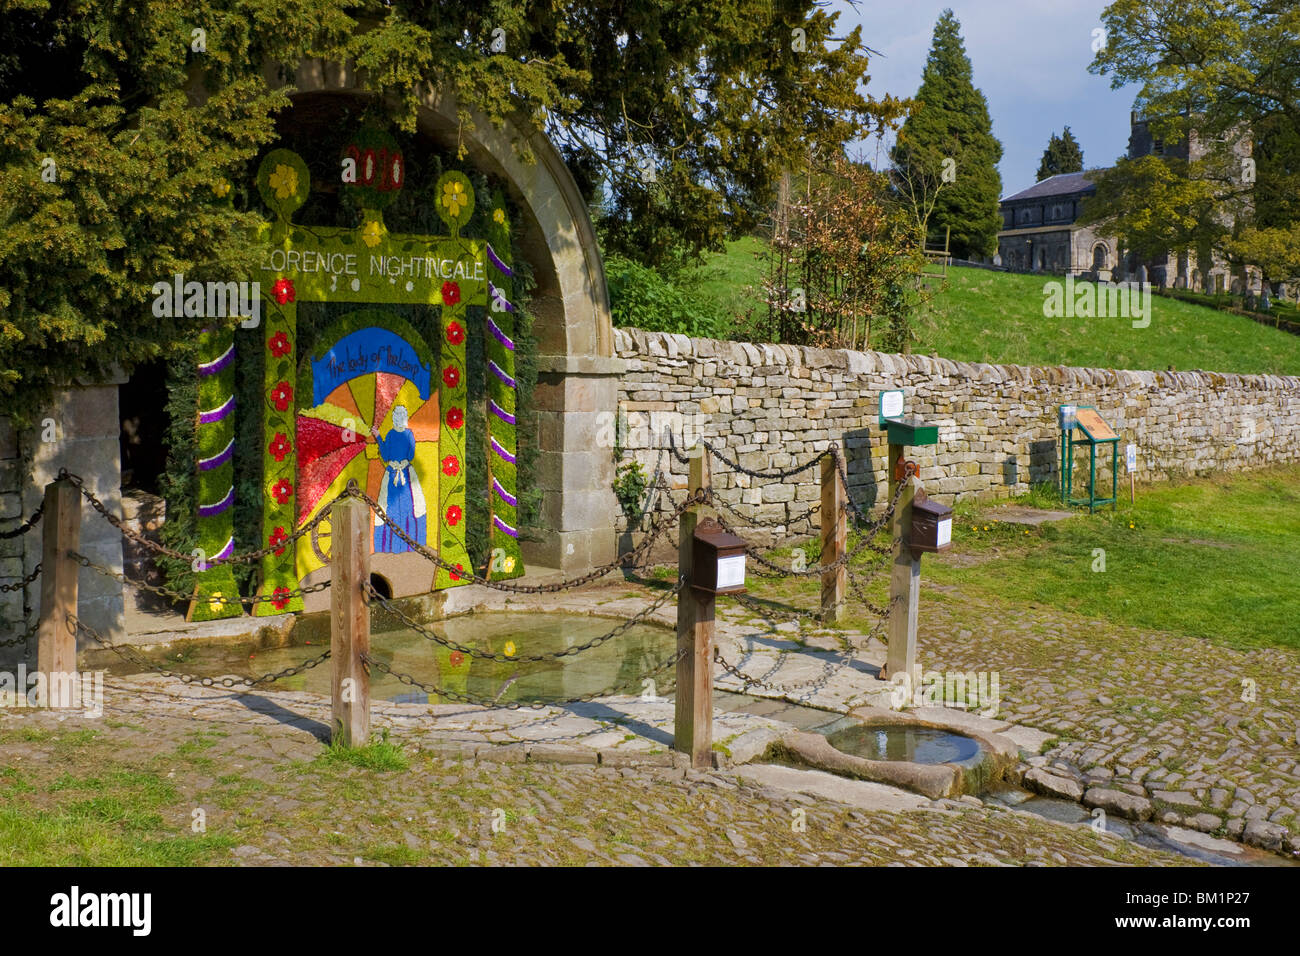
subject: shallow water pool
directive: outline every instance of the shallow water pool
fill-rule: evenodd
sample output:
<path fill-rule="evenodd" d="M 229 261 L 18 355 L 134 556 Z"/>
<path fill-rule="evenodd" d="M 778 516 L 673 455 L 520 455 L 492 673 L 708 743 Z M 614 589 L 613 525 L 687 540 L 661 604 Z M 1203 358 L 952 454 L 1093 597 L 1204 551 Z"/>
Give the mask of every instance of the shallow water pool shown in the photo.
<path fill-rule="evenodd" d="M 598 693 L 620 685 L 619 693 L 639 695 L 648 690 L 661 697 L 673 690 L 676 668 L 669 666 L 653 676 L 655 687 L 646 687 L 638 678 L 672 656 L 676 648 L 675 632 L 665 627 L 637 625 L 602 644 L 574 655 L 538 662 L 485 660 L 444 646 L 411 629 L 378 630 L 371 635 L 371 656 L 423 683 L 458 694 L 503 705 L 534 700 L 551 701 Z M 582 615 L 507 612 L 463 615 L 428 625 L 429 632 L 455 643 L 487 653 L 511 653 L 515 658 L 551 653 L 577 646 L 617 628 L 619 621 Z M 293 644 L 271 648 L 249 643 L 176 643 L 167 652 L 140 650 L 148 659 L 183 673 L 205 676 L 256 676 L 290 667 L 316 657 L 329 646 L 327 625 L 298 627 Z M 371 670 L 371 699 L 435 703 L 459 702 L 453 696 L 430 695 L 376 669 Z M 331 666 L 328 660 L 312 670 L 276 681 L 273 688 L 330 695 Z M 138 674 L 142 668 L 112 655 L 101 658 L 100 666 L 117 675 Z"/>

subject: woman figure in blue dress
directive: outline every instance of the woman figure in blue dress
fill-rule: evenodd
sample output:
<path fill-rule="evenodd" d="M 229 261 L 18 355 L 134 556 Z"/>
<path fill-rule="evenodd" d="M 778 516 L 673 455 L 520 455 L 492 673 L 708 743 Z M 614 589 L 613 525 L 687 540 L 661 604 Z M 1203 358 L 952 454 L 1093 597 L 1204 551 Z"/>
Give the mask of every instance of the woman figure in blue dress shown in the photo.
<path fill-rule="evenodd" d="M 382 438 L 377 426 L 372 427 L 372 433 L 377 441 L 380 455 L 386 466 L 378 501 L 379 505 L 392 521 L 412 539 L 422 545 L 426 543 L 426 505 L 421 486 L 412 466 L 415 452 L 415 437 L 407 427 L 408 411 L 403 405 L 396 405 L 392 411 L 392 429 Z M 376 514 L 374 536 L 374 552 L 401 553 L 412 549 Z"/>

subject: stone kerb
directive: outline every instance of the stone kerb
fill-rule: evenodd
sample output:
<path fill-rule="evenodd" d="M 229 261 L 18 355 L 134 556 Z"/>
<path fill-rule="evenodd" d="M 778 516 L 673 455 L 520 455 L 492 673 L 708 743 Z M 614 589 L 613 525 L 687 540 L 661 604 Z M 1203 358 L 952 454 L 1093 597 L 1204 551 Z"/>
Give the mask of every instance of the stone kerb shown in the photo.
<path fill-rule="evenodd" d="M 1033 484 L 1058 481 L 1056 407 L 1065 403 L 1094 404 L 1127 442 L 1137 443 L 1140 481 L 1248 468 L 1300 458 L 1300 377 L 969 363 L 935 357 L 728 342 L 632 329 L 614 329 L 614 352 L 628 364 L 619 387 L 619 410 L 628 423 L 624 447 L 651 474 L 662 464 L 675 491 L 686 488 L 686 467 L 664 452 L 666 424 L 690 415 L 705 438 L 750 469 L 777 470 L 812 458 L 833 440 L 842 442 L 849 460 L 850 491 L 857 501 L 873 505 L 887 486 L 884 439 L 876 424 L 877 391 L 902 387 L 908 392 L 908 413 L 939 425 L 939 446 L 912 451 L 928 491 L 943 500 L 1005 497 L 1026 492 Z M 757 542 L 813 533 L 816 519 L 801 518 L 818 498 L 817 476 L 812 470 L 779 482 L 761 482 L 714 467 L 714 484 L 724 501 L 757 522 L 749 530 Z M 661 498 L 657 511 L 672 508 Z"/>

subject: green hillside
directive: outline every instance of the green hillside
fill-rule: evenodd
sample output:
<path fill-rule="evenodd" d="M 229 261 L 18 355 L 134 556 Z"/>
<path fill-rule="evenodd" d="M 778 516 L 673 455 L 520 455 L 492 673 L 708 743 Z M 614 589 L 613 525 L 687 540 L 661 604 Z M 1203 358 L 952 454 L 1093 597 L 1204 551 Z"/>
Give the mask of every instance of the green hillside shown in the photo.
<path fill-rule="evenodd" d="M 1151 323 L 1146 328 L 1134 328 L 1130 318 L 1044 317 L 1044 283 L 1054 278 L 956 267 L 950 269 L 946 288 L 918 314 L 916 326 L 920 339 L 913 351 L 956 360 L 1028 365 L 1067 365 L 1138 369 L 1165 369 L 1300 375 L 1300 337 L 1263 326 L 1244 317 L 1153 295 Z M 698 298 L 732 313 L 743 313 L 746 307 L 763 308 L 755 288 L 762 270 L 755 253 L 762 251 L 762 242 L 749 238 L 730 243 L 726 252 L 710 257 L 705 264 L 683 277 Z"/>
<path fill-rule="evenodd" d="M 956 360 L 1019 364 L 1058 364 L 1135 369 L 1165 369 L 1300 375 L 1300 338 L 1236 315 L 1153 295 L 1150 326 L 1136 329 L 1129 318 L 1046 318 L 1043 314 L 1045 277 L 995 272 L 971 268 L 950 268 L 947 286 L 918 317 L 919 351 Z"/>

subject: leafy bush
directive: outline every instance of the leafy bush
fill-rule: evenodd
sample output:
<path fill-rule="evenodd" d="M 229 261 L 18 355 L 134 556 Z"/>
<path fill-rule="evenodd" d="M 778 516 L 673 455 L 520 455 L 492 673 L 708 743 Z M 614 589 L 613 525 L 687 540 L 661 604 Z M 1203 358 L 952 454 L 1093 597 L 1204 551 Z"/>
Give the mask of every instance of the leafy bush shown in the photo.
<path fill-rule="evenodd" d="M 613 322 L 617 327 L 633 327 L 645 330 L 678 333 L 694 337 L 726 338 L 731 326 L 730 319 L 715 303 L 665 279 L 659 272 L 618 255 L 609 255 L 605 261 Z"/>

